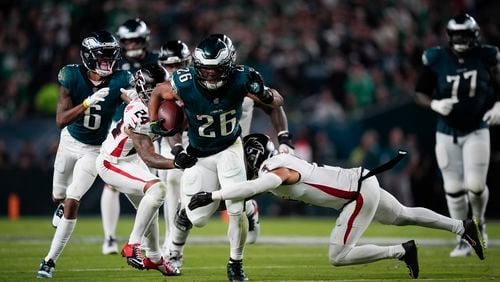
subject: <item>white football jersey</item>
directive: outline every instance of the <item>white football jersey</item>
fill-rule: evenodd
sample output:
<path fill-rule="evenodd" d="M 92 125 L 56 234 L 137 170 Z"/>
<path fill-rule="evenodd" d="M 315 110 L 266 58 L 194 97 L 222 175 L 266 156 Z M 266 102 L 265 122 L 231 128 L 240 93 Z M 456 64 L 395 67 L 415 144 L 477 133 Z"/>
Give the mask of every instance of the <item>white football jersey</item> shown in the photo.
<path fill-rule="evenodd" d="M 116 125 L 116 127 L 110 130 L 106 139 L 103 143 L 101 149 L 101 153 L 105 155 L 108 161 L 115 162 L 119 159 L 133 155 L 136 153 L 133 142 L 126 133 L 124 129 L 127 128 L 136 133 L 147 135 L 154 140 L 157 136 L 150 131 L 148 110 L 146 105 L 138 98 L 131 101 L 125 108 L 123 117 Z"/>
<path fill-rule="evenodd" d="M 290 185 L 282 185 L 277 188 L 270 191 L 274 194 L 284 198 L 301 201 L 315 205 L 337 209 L 338 210 L 343 207 L 345 203 L 353 199 L 356 195 L 358 181 L 361 172 L 361 168 L 344 169 L 344 168 L 329 166 L 319 166 L 315 163 L 310 163 L 290 154 L 279 154 L 270 158 L 263 162 L 259 171 L 259 176 L 280 167 L 284 167 L 296 171 L 300 174 L 300 179 L 296 184 Z"/>

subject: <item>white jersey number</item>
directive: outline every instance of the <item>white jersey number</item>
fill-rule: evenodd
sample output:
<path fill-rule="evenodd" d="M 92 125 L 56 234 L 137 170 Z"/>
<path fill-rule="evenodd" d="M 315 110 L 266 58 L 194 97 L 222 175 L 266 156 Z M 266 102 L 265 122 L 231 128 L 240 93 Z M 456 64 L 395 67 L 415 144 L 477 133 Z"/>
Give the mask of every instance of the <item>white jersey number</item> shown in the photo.
<path fill-rule="evenodd" d="M 469 93 L 469 97 L 474 97 L 477 84 L 477 70 L 471 70 L 463 73 L 463 78 L 470 81 Z M 452 83 L 452 98 L 458 99 L 458 90 L 461 77 L 460 75 L 447 75 L 446 80 L 447 78 L 447 82 Z"/>
<path fill-rule="evenodd" d="M 237 120 L 236 119 L 236 110 L 230 110 L 219 115 L 220 127 L 220 136 L 228 136 L 233 132 L 236 127 Z M 214 117 L 209 115 L 197 115 L 197 119 L 204 122 L 198 129 L 199 136 L 209 138 L 216 138 L 216 134 L 215 129 L 208 129 L 214 122 Z"/>
<path fill-rule="evenodd" d="M 84 115 L 83 125 L 87 128 L 93 130 L 95 130 L 99 128 L 101 124 L 101 115 L 100 115 L 94 112 L 102 110 L 101 109 L 101 105 L 97 104 L 96 105 L 92 105 L 85 110 Z M 95 108 L 95 111 L 91 110 Z"/>

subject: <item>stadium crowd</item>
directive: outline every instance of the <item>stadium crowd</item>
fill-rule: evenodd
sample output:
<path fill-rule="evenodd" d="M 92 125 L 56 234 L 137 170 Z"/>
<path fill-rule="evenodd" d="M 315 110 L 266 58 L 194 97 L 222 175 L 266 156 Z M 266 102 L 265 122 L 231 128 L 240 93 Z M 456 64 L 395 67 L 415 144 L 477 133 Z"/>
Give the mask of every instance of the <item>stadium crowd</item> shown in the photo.
<path fill-rule="evenodd" d="M 255 67 L 264 77 L 268 84 L 278 89 L 286 99 L 286 108 L 298 153 L 307 159 L 322 162 L 344 159 L 354 165 L 363 164 L 370 167 L 369 150 L 365 152 L 362 144 L 350 152 L 338 153 L 332 135 L 316 128 L 342 126 L 345 122 L 402 101 L 410 103 L 422 51 L 428 47 L 446 43 L 444 27 L 449 17 L 467 9 L 480 23 L 483 40 L 494 45 L 500 45 L 500 31 L 493 14 L 498 4 L 485 1 L 416 1 L 328 0 L 314 1 L 296 0 L 283 2 L 278 0 L 198 1 L 158 1 L 118 0 L 95 1 L 83 0 L 63 1 L 20 1 L 2 1 L 0 35 L 0 85 L 4 90 L 0 95 L 0 123 L 32 118 L 54 116 L 57 94 L 56 73 L 64 64 L 81 62 L 79 53 L 81 39 L 91 31 L 101 29 L 116 31 L 118 25 L 127 19 L 139 16 L 146 22 L 151 30 L 150 46 L 156 51 L 164 41 L 174 38 L 180 39 L 192 47 L 207 34 L 216 32 L 230 35 L 238 49 L 238 62 Z M 32 165 L 37 158 L 42 167 L 50 167 L 50 161 L 55 153 L 48 148 L 42 155 L 31 152 L 28 143 L 17 156 L 10 156 L 0 140 L 0 167 L 11 165 L 22 166 L 27 154 Z M 383 151 L 390 150 L 389 137 L 374 138 L 377 148 L 387 143 L 388 150 L 377 150 L 375 163 L 385 159 Z M 418 141 L 414 135 L 404 135 L 405 140 L 418 156 Z M 412 174 L 411 167 L 405 172 Z"/>

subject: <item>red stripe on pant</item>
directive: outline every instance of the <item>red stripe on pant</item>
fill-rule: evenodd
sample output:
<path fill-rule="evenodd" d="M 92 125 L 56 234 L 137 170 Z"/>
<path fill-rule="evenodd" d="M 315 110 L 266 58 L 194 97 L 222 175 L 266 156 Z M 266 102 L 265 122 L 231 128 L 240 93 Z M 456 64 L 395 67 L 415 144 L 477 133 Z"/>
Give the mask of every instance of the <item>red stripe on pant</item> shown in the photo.
<path fill-rule="evenodd" d="M 344 238 L 344 244 L 345 244 L 350 233 L 352 229 L 353 223 L 356 217 L 359 213 L 363 204 L 363 199 L 360 194 L 356 192 L 348 191 L 336 188 L 318 184 L 304 183 L 314 188 L 316 188 L 330 195 L 338 198 L 351 200 L 356 197 L 356 204 L 355 208 L 353 212 L 349 218 L 347 227 L 346 232 Z"/>
<path fill-rule="evenodd" d="M 109 161 L 103 161 L 104 166 L 109 169 L 119 174 L 131 179 L 139 181 L 144 183 L 147 182 L 130 174 L 124 171 L 117 167 L 112 165 Z"/>

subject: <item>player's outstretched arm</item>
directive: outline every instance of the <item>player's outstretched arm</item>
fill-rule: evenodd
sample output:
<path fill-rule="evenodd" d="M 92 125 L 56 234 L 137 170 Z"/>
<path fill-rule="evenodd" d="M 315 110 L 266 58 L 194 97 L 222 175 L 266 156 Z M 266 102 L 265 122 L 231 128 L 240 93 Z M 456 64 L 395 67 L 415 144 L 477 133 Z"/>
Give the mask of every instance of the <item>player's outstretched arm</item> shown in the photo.
<path fill-rule="evenodd" d="M 299 174 L 295 171 L 282 167 L 280 167 L 253 180 L 241 182 L 211 193 L 209 192 L 199 192 L 193 195 L 187 207 L 191 210 L 210 204 L 215 200 L 241 200 L 252 197 L 257 194 L 270 191 L 278 187 L 284 183 L 288 184 L 288 185 L 296 183 L 300 178 Z"/>

